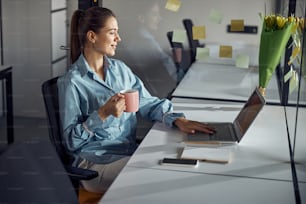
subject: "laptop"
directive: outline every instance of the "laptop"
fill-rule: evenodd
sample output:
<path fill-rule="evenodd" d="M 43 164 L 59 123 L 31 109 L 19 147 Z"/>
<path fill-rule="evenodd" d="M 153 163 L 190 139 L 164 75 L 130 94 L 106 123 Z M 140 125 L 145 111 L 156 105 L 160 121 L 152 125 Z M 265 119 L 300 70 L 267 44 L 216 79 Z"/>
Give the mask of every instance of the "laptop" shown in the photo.
<path fill-rule="evenodd" d="M 184 140 L 184 143 L 188 145 L 198 145 L 205 144 L 203 145 L 224 144 L 232 144 L 239 143 L 259 113 L 262 109 L 265 104 L 265 99 L 260 93 L 258 88 L 255 88 L 251 95 L 238 114 L 233 122 L 208 122 L 207 124 L 211 125 L 211 126 L 215 127 L 216 131 L 214 134 L 206 134 L 202 132 L 198 132 L 194 134 L 188 134 Z"/>

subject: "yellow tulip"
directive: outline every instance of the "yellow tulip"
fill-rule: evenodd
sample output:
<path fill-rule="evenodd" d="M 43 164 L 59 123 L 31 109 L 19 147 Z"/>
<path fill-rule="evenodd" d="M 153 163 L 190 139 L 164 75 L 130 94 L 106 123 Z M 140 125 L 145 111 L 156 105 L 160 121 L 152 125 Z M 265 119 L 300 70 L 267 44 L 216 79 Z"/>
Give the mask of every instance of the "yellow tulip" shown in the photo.
<path fill-rule="evenodd" d="M 273 28 L 275 24 L 275 15 L 269 15 L 271 16 L 266 16 L 265 19 L 264 18 L 267 28 L 272 29 L 273 29 Z"/>
<path fill-rule="evenodd" d="M 285 26 L 287 19 L 281 16 L 276 16 L 276 22 L 279 29 L 281 29 Z"/>
<path fill-rule="evenodd" d="M 293 23 L 291 22 L 295 22 L 295 20 L 296 20 L 294 16 L 289 16 L 288 18 L 288 22 Z"/>

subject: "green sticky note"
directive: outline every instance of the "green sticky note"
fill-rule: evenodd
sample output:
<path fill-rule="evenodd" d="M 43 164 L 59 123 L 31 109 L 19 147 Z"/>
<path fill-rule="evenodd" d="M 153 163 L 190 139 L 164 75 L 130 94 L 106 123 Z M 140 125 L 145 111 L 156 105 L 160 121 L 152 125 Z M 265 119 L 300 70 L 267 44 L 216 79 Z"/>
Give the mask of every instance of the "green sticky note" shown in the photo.
<path fill-rule="evenodd" d="M 175 42 L 184 43 L 186 39 L 186 31 L 184 30 L 174 30 L 173 33 L 172 41 Z"/>
<path fill-rule="evenodd" d="M 165 6 L 165 8 L 171 11 L 177 12 L 179 9 L 181 5 L 181 1 L 179 0 L 168 0 Z"/>
<path fill-rule="evenodd" d="M 290 70 L 285 74 L 284 79 L 285 84 L 292 76 L 293 72 L 294 71 Z"/>
<path fill-rule="evenodd" d="M 203 60 L 208 59 L 210 55 L 210 51 L 209 48 L 199 48 L 199 46 L 196 50 L 196 60 Z"/>
<path fill-rule="evenodd" d="M 221 24 L 221 23 L 223 19 L 223 13 L 217 10 L 213 9 L 211 9 L 209 16 L 209 20 L 215 23 L 220 24 Z"/>
<path fill-rule="evenodd" d="M 245 54 L 239 54 L 238 56 L 237 54 L 236 61 L 236 67 L 243 68 L 248 68 L 249 66 L 249 56 Z"/>

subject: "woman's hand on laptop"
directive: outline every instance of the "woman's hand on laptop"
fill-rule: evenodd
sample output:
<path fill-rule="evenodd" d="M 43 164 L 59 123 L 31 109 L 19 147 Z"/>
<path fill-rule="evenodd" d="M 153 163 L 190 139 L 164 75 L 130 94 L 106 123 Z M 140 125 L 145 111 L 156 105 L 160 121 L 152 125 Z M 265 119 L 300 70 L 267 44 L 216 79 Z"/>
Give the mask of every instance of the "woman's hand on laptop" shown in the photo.
<path fill-rule="evenodd" d="M 175 120 L 174 123 L 180 130 L 181 131 L 185 133 L 192 134 L 196 132 L 203 132 L 207 134 L 211 134 L 215 133 L 215 131 L 214 127 L 213 127 L 201 122 L 189 120 L 185 118 L 182 117 Z"/>

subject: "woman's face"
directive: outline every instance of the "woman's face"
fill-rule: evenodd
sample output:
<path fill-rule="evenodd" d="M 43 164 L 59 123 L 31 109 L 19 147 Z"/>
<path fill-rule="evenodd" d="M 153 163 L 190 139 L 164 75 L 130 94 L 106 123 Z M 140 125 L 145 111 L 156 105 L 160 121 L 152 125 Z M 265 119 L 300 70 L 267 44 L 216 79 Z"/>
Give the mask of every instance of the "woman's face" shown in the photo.
<path fill-rule="evenodd" d="M 96 33 L 96 41 L 94 47 L 97 52 L 99 52 L 104 55 L 113 56 L 115 55 L 115 52 L 117 45 L 121 40 L 121 39 L 118 32 L 118 25 L 117 21 L 115 17 L 109 17 L 106 22 L 104 27 L 100 29 L 99 33 Z"/>

